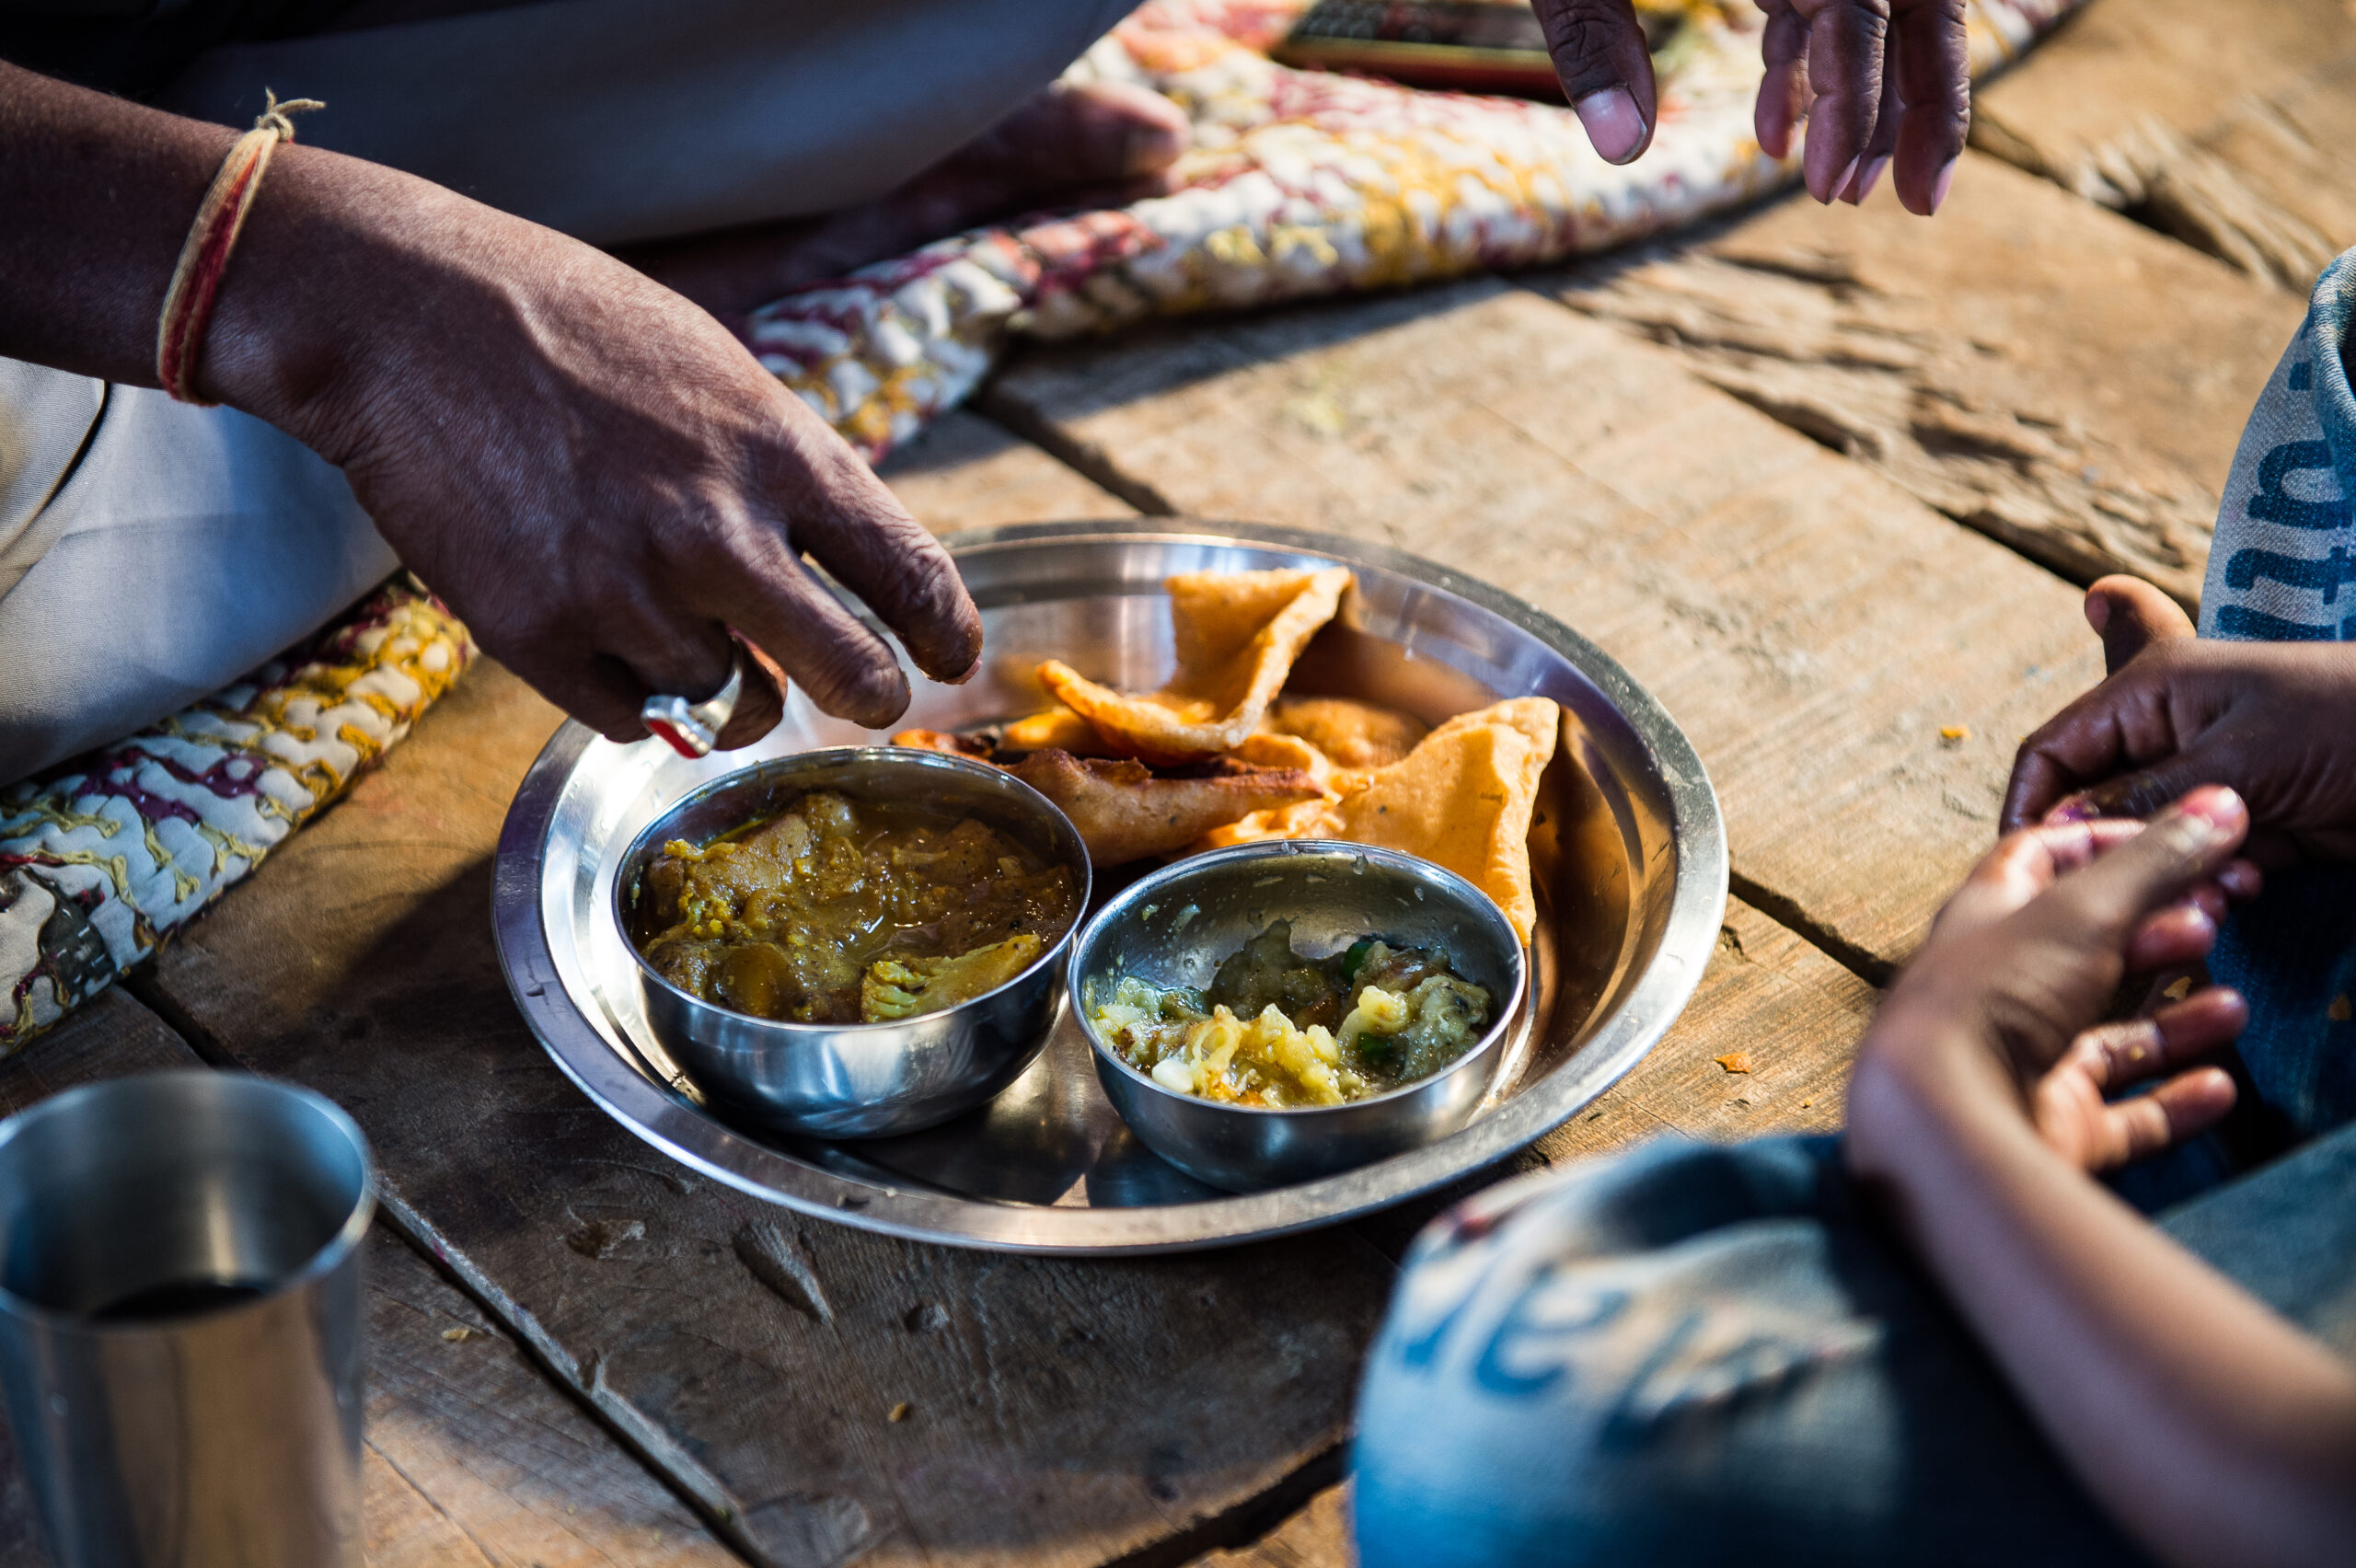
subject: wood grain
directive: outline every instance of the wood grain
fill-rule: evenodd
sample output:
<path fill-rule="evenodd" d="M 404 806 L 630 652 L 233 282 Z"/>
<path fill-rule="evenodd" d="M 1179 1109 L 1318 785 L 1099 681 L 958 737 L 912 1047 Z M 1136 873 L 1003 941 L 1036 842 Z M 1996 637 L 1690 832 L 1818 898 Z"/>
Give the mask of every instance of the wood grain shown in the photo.
<path fill-rule="evenodd" d="M 2304 296 L 2322 263 L 2356 240 L 2356 174 L 2342 153 L 2356 124 L 2356 23 L 2341 0 L 2096 0 L 2052 39 L 1975 97 L 1971 139 L 1975 145 L 2099 203 L 2126 211 L 2258 278 Z"/>
<path fill-rule="evenodd" d="M 917 518 L 936 533 L 1009 523 L 1124 516 L 1135 509 L 1059 461 L 976 413 L 960 409 L 940 418 L 916 441 L 894 452 L 878 472 Z"/>
<path fill-rule="evenodd" d="M 624 1562 L 634 1568 L 732 1568 L 742 1563 L 689 1509 L 533 1365 L 509 1334 L 396 1237 L 380 1228 L 371 1240 L 368 1262 L 369 1352 L 366 1402 L 364 1539 L 370 1568 L 442 1568 L 464 1564 L 579 1568 Z"/>
<path fill-rule="evenodd" d="M 2219 494 L 2245 418 L 2302 313 L 2298 300 L 1987 156 L 1970 153 L 1936 221 L 1915 219 L 1886 190 L 1857 210 L 1788 198 L 1692 245 L 1657 248 L 1620 264 L 1581 269 L 1547 286 L 1569 306 L 1662 343 L 1698 375 L 1796 430 L 1883 474 L 1941 513 L 1992 536 L 2080 584 L 2110 571 L 2134 571 L 2197 606 Z"/>
<path fill-rule="evenodd" d="M 1240 1547 L 1210 1552 L 1193 1560 L 1186 1568 L 1353 1568 L 1357 1559 L 1349 1536 L 1348 1507 L 1349 1485 L 1344 1482 L 1317 1493 L 1310 1503 L 1260 1539 Z"/>
<path fill-rule="evenodd" d="M 739 1562 L 677 1499 L 522 1355 L 512 1340 L 398 1239 L 379 1226 L 366 1243 L 368 1343 L 363 1528 L 371 1568 L 584 1567 L 622 1562 L 652 1568 L 717 1568 Z M 72 1087 L 133 1074 L 203 1065 L 176 1032 L 125 992 L 107 992 L 0 1068 L 0 1113 L 9 1113 Z M 5 1424 L 0 1423 L 0 1568 L 45 1568 L 32 1503 Z"/>
<path fill-rule="evenodd" d="M 329 1092 L 364 1124 L 380 1160 L 384 1201 L 526 1343 L 765 1563 L 1098 1563 L 1200 1528 L 1332 1454 L 1345 1434 L 1357 1363 L 1390 1289 L 1390 1262 L 1346 1230 L 1196 1258 L 1064 1262 L 963 1252 L 871 1237 L 769 1208 L 676 1166 L 618 1129 L 557 1072 L 527 1033 L 501 981 L 488 930 L 490 854 L 508 798 L 556 716 L 504 672 L 485 664 L 388 761 L 162 957 L 152 992 L 208 1050 Z"/>
<path fill-rule="evenodd" d="M 1932 512 L 1886 480 L 1698 379 L 1668 351 L 1504 283 L 1473 282 L 1442 290 L 1218 321 L 1026 354 L 996 385 L 993 411 L 1157 494 L 1174 510 L 1315 527 L 1407 548 L 1506 587 L 1569 622 L 1625 664 L 1694 738 L 1727 812 L 1738 892 L 1872 976 L 1910 951 L 1936 905 L 1993 837 L 2002 786 L 2016 740 L 2100 674 L 2074 590 L 2051 574 Z"/>
<path fill-rule="evenodd" d="M 1540 1142 L 1533 1152 L 1549 1164 L 1615 1150 L 1664 1132 L 1721 1143 L 1773 1135 L 1834 1132 L 1843 1124 L 1847 1078 L 1854 1052 L 1877 998 L 1874 989 L 1817 949 L 1739 900 L 1730 900 L 1717 949 L 1692 1001 L 1663 1042 L 1614 1087 L 1572 1122 Z"/>

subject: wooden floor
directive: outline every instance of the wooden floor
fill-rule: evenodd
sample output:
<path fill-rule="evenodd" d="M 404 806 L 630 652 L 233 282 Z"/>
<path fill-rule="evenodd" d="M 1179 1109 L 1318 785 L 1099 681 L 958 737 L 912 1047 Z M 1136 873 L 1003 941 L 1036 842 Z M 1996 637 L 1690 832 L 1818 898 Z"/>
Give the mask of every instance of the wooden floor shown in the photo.
<path fill-rule="evenodd" d="M 1847 1058 L 1876 995 L 1991 833 L 2015 740 L 2097 673 L 2074 585 L 2123 567 L 2197 600 L 2214 502 L 2246 409 L 2298 319 L 2315 265 L 2356 238 L 2356 174 L 2333 154 L 2356 128 L 2356 27 L 2341 0 L 2102 0 L 1980 100 L 1973 152 L 1936 222 L 1909 218 L 1886 192 L 1858 212 L 1785 200 L 1676 243 L 1567 271 L 1168 327 L 1023 355 L 885 473 L 914 511 L 940 531 L 1007 521 L 1174 512 L 1306 525 L 1397 545 L 1512 588 L 1594 638 L 1660 696 L 1698 744 L 1727 811 L 1736 890 L 1713 967 L 1670 1036 L 1629 1078 L 1515 1169 L 1608 1151 L 1668 1127 L 1713 1139 L 1839 1125 Z M 1220 1255 L 1123 1262 L 1019 1260 L 883 1240 L 768 1208 L 670 1165 L 594 1111 L 538 1051 L 510 1003 L 488 940 L 490 858 L 508 798 L 559 716 L 501 669 L 482 666 L 351 795 L 131 982 L 0 1069 L 0 1109 L 97 1077 L 201 1059 L 306 1082 L 344 1103 L 367 1130 L 384 1170 L 384 1222 L 371 1247 L 366 1527 L 375 1564 L 1007 1564 L 1335 1568 L 1348 1560 L 1343 1464 L 1355 1378 L 1421 1209 Z M 0 1453 L 0 1568 L 41 1562 L 21 1481 Z"/>

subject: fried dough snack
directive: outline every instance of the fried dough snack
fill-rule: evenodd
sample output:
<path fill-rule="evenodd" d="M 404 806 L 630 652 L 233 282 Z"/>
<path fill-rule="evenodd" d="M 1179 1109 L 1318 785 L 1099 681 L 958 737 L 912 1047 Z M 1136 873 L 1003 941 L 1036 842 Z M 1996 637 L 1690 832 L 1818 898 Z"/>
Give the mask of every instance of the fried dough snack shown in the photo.
<path fill-rule="evenodd" d="M 1263 721 L 1265 732 L 1303 739 L 1339 767 L 1368 770 L 1401 761 L 1430 732 L 1430 726 L 1399 710 L 1344 698 L 1278 698 Z"/>
<path fill-rule="evenodd" d="M 1088 680 L 1057 660 L 1040 665 L 1038 677 L 1057 698 L 1086 720 L 1113 751 L 1161 767 L 1199 762 L 1234 749 L 1258 728 L 1304 646 L 1334 616 L 1354 576 L 1346 568 L 1322 570 L 1188 573 L 1168 579 L 1178 667 L 1171 684 L 1157 693 L 1127 696 Z"/>
<path fill-rule="evenodd" d="M 1310 773 L 1297 769 L 1269 768 L 1223 756 L 1177 776 L 1159 775 L 1133 759 L 1079 759 L 1061 750 L 1046 749 L 1003 767 L 1060 807 L 1074 823 L 1096 864 L 1108 866 L 1181 849 L 1211 830 L 1256 812 L 1318 799 L 1322 790 Z"/>
<path fill-rule="evenodd" d="M 1227 756 L 1179 770 L 1158 772 L 1133 759 L 1080 758 L 1058 747 L 1020 752 L 989 733 L 960 734 L 910 729 L 892 737 L 895 744 L 956 753 L 1000 767 L 1052 801 L 1074 822 L 1095 865 L 1104 867 L 1180 849 L 1212 830 L 1258 812 L 1321 799 L 1325 788 L 1318 777 L 1301 767 L 1263 765 Z"/>
<path fill-rule="evenodd" d="M 1366 771 L 1334 768 L 1320 800 L 1258 814 L 1207 834 L 1199 847 L 1207 848 L 1265 838 L 1334 838 L 1402 850 L 1446 867 L 1483 888 L 1504 910 L 1527 945 L 1535 928 L 1536 906 L 1527 847 L 1540 779 L 1556 747 L 1561 710 L 1550 698 L 1514 698 L 1449 721 L 1425 737 L 1403 760 Z M 1267 743 L 1304 744 L 1295 737 L 1255 736 L 1265 751 Z"/>

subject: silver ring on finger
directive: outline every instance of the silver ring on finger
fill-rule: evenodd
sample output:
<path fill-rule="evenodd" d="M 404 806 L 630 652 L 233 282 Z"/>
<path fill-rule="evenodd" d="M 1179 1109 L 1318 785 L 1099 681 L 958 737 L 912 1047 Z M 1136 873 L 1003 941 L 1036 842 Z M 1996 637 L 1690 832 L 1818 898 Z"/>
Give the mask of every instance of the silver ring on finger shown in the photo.
<path fill-rule="evenodd" d="M 742 648 L 732 641 L 731 665 L 726 680 L 715 694 L 697 703 L 676 695 L 659 695 L 648 698 L 641 709 L 641 720 L 647 729 L 685 757 L 699 758 L 710 754 L 735 709 L 745 686 L 745 660 Z"/>

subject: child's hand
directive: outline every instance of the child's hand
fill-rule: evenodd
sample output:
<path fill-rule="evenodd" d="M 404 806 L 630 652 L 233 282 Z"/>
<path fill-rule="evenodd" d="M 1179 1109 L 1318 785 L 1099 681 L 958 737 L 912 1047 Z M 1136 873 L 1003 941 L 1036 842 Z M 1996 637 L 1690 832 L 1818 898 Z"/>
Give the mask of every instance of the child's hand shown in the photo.
<path fill-rule="evenodd" d="M 2241 997 L 2219 987 L 2200 990 L 2143 1020 L 2096 1024 L 2127 973 L 2187 963 L 2207 954 L 2229 894 L 2246 898 L 2258 888 L 2256 869 L 2232 857 L 2247 829 L 2247 813 L 2230 790 L 2201 789 L 2149 825 L 2119 821 L 2050 824 L 2011 835 L 1983 859 L 1941 913 L 1922 950 L 1897 982 L 1863 1043 L 1851 1098 L 1850 1159 L 1864 1173 L 1895 1175 L 1925 1146 L 1926 1128 L 1992 1116 L 2027 1120 L 2047 1145 L 2083 1170 L 2102 1170 L 2161 1150 L 2210 1126 L 2232 1108 L 2235 1086 L 2221 1069 L 2187 1065 L 2233 1040 L 2246 1020 Z M 2113 1102 L 2105 1096 L 2154 1078 L 2163 1079 L 2152 1093 Z"/>
<path fill-rule="evenodd" d="M 2015 758 L 2002 820 L 2008 832 L 2043 821 L 2147 816 L 2201 783 L 2226 784 L 2243 796 L 2253 820 L 2252 858 L 2275 864 L 2297 858 L 2356 859 L 2356 648 L 2335 643 L 2249 643 L 2196 640 L 2189 622 L 2151 585 L 2116 576 L 2097 582 L 2088 594 L 2088 615 L 2105 637 L 2110 676 L 2024 740 Z"/>

